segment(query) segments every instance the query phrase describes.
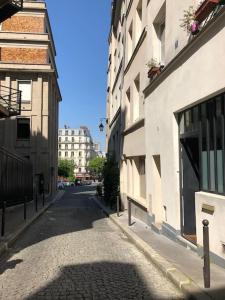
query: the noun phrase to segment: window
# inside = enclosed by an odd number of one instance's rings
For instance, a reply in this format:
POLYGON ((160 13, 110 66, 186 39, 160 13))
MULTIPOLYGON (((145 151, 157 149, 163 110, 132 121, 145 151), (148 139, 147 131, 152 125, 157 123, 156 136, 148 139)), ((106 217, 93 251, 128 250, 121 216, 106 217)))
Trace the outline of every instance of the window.
POLYGON ((81 173, 82 169, 80 167, 79 169, 79 173, 81 173))
POLYGON ((68 130, 66 130, 65 133, 66 136, 68 136, 68 130))
POLYGON ((59 135, 62 135, 62 130, 59 130, 59 135))
POLYGON ((61 137, 59 137, 59 142, 61 142, 61 137))
POLYGON ((140 184, 140 195, 142 198, 146 198, 146 183, 145 166, 145 159, 144 157, 139 159, 139 168, 140 184))
POLYGON ((61 144, 59 144, 59 149, 61 149, 61 144))
POLYGON ((74 149, 74 144, 71 144, 71 149, 74 149))
POLYGON ((126 92, 126 101, 125 99, 126 104, 124 105, 126 105, 125 110, 125 120, 126 126, 129 126, 130 124, 130 87, 126 92))
POLYGON ((136 39, 136 44, 138 43, 142 30, 142 0, 140 0, 137 7, 136 12, 136 25, 135 23, 136 27, 135 26, 136 32, 135 33, 136 38, 135 41, 136 39))
POLYGON ((74 130, 72 130, 71 133, 71 135, 74 135, 74 130))
POLYGON ((71 157, 74 157, 74 152, 71 152, 71 157))
POLYGON ((29 140, 30 138, 30 119, 26 118, 18 118, 17 121, 17 139, 24 139, 29 140))
POLYGON ((128 63, 132 55, 133 49, 133 24, 132 21, 128 30, 127 48, 127 61, 128 63))
POLYGON ((198 135, 200 141, 198 146, 200 155, 200 166, 199 170, 200 178, 200 185, 202 190, 214 193, 225 194, 224 165, 224 126, 225 126, 224 119, 224 108, 225 94, 216 97, 206 102, 192 108, 180 114, 179 118, 180 122, 180 135, 183 136, 192 134, 198 135))
POLYGON ((79 152, 79 157, 83 156, 82 155, 82 152, 80 150, 79 152))
POLYGON ((68 157, 68 152, 66 150, 65 155, 65 157, 68 157))
POLYGON ((66 144, 65 147, 66 151, 68 148, 68 144, 66 144))
POLYGON ((61 151, 59 151, 59 157, 61 157, 61 151))
POLYGON ((72 141, 74 144, 74 137, 72 137, 72 141))
POLYGON ((28 102, 30 102, 32 97, 31 95, 32 95, 31 91, 32 83, 31 81, 18 81, 18 88, 21 92, 21 101, 28 102))
POLYGON ((139 108, 140 104, 139 106, 140 100, 140 74, 139 74, 134 81, 133 98, 133 122, 134 122, 139 119, 139 108))
POLYGON ((154 34, 153 38, 154 42, 154 58, 162 65, 166 64, 165 63, 165 16, 166 8, 165 3, 160 10, 155 20, 154 21, 154 34))
POLYGON ((65 141, 68 142, 68 137, 65 137, 65 141))

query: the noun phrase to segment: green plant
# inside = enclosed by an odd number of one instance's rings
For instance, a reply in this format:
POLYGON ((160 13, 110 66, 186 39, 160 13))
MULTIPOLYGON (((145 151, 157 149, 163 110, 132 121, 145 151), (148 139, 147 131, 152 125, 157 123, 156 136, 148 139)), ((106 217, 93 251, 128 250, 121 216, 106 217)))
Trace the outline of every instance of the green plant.
POLYGON ((155 67, 160 67, 160 63, 154 58, 153 58, 146 64, 150 70, 152 68, 155 67))
POLYGON ((116 206, 116 200, 119 193, 119 184, 120 180, 118 163, 116 161, 115 154, 111 154, 110 156, 109 154, 105 164, 103 173, 104 183, 104 197, 105 203, 109 205, 112 208, 116 206))
POLYGON ((96 157, 91 160, 90 161, 88 165, 88 170, 89 170, 91 175, 96 176, 100 179, 101 179, 102 175, 105 162, 105 158, 100 157, 96 157))
POLYGON ((58 163, 58 175, 63 177, 65 178, 74 177, 74 170, 75 166, 73 161, 72 160, 60 159, 58 163))
POLYGON ((194 6, 190 6, 187 10, 184 10, 184 14, 182 19, 179 21, 183 22, 180 24, 180 27, 184 29, 185 31, 190 32, 191 30, 191 26, 192 24, 195 20, 195 14, 196 8, 194 6))

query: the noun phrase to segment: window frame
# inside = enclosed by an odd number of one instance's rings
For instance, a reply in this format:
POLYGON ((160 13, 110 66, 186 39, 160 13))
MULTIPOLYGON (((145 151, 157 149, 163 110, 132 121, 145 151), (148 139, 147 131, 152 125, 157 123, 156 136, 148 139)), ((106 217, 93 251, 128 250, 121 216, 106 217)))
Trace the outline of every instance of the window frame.
POLYGON ((21 117, 23 118, 19 118, 15 119, 17 120, 17 130, 16 132, 17 140, 30 141, 31 135, 31 119, 29 118, 21 117), (18 132, 19 121, 23 121, 21 120, 25 121, 23 120, 29 121, 29 137, 25 138, 26 137, 19 137, 18 132))
POLYGON ((18 90, 22 91, 21 92, 21 103, 30 103, 32 102, 33 88, 33 81, 29 79, 18 79, 17 82, 17 86, 18 90), (20 90, 20 83, 26 83, 24 82, 29 82, 30 84, 30 99, 28 100, 23 100, 23 94, 22 90, 20 90))

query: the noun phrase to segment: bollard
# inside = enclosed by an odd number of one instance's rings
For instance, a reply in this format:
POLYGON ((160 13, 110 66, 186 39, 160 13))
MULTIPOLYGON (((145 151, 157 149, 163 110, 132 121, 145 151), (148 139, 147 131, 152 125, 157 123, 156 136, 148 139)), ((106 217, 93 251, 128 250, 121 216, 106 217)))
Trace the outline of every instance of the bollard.
POLYGON ((42 205, 43 203, 43 207, 44 207, 45 203, 45 195, 43 191, 43 200, 42 198, 43 201, 42 205))
POLYGON ((26 222, 27 216, 27 198, 25 195, 24 200, 24 219, 26 222))
POLYGON ((117 198, 117 217, 121 216, 119 215, 120 209, 120 199, 118 195, 117 198))
POLYGON ((206 288, 210 288, 210 263, 209 246, 209 227, 208 229, 209 221, 207 220, 203 220, 203 243, 204 261, 203 273, 204 281, 204 287, 206 288))
POLYGON ((131 226, 131 202, 128 198, 128 226, 131 226))
POLYGON ((5 220, 6 206, 6 201, 3 201, 2 212, 2 217, 1 232, 1 236, 4 236, 5 234, 5 220))

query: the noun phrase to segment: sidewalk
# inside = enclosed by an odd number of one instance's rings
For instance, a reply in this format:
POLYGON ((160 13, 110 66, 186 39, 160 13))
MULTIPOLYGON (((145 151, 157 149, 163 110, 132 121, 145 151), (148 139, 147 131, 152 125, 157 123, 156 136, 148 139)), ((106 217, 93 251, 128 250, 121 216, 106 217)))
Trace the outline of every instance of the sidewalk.
MULTIPOLYGON (((11 207, 6 207, 5 222, 5 234, 2 238, 0 235, 0 255, 9 247, 11 243, 17 239, 19 235, 39 217, 50 205, 60 198, 61 198, 64 192, 62 191, 58 191, 55 197, 49 197, 45 199, 45 204, 43 207, 43 202, 41 198, 38 201, 38 211, 36 212, 35 202, 34 200, 28 203, 27 202, 26 222, 24 219, 24 205, 22 204, 11 207)), ((0 229, 1 231, 2 214, 2 210, 0 210, 0 229)))
MULTIPOLYGON (((130 233, 133 233, 131 238, 138 247, 140 243, 139 239, 145 243, 140 248, 145 251, 146 247, 149 247, 149 251, 153 253, 149 255, 154 257, 159 256, 162 263, 165 258, 165 264, 169 263, 168 267, 163 267, 163 265, 159 263, 159 269, 160 267, 165 274, 169 270, 173 269, 182 273, 177 277, 184 275, 183 282, 187 279, 197 285, 204 292, 211 296, 211 299, 218 299, 225 300, 225 269, 222 268, 214 264, 211 264, 211 289, 204 289, 203 280, 203 260, 194 252, 180 245, 163 235, 158 234, 151 230, 151 228, 144 223, 132 216, 132 226, 128 227, 128 220, 127 211, 120 213, 119 219, 116 214, 104 206, 99 201, 95 199, 101 207, 120 228, 130 237, 130 233), (135 241, 136 238, 137 244, 135 241)), ((207 294, 204 295, 202 299, 207 299, 207 294)), ((175 283, 181 286, 181 281, 175 283)))

